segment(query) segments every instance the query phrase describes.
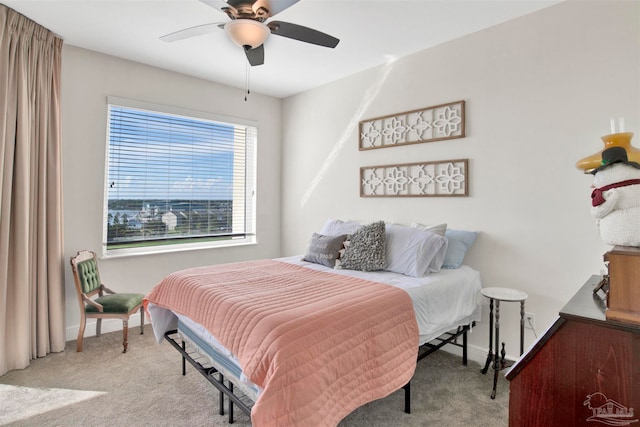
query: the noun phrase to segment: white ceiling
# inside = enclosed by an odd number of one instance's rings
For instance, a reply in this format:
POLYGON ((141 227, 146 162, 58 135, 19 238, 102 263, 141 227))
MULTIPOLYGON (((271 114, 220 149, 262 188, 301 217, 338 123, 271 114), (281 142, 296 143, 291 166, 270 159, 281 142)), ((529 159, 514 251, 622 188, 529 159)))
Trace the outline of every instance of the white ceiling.
MULTIPOLYGON (((272 18, 305 26, 327 33, 342 40, 334 50, 272 35, 265 41, 265 64, 250 69, 250 86, 252 91, 281 98, 287 97, 395 59, 498 24, 557 3, 562 0, 302 0, 272 18)), ((63 38, 66 44, 88 49, 244 89, 246 81, 246 59, 243 51, 229 40, 223 30, 194 38, 168 43, 159 40, 160 36, 189 27, 207 23, 229 21, 225 14, 197 0, 0 0, 5 4, 51 30, 63 38)))

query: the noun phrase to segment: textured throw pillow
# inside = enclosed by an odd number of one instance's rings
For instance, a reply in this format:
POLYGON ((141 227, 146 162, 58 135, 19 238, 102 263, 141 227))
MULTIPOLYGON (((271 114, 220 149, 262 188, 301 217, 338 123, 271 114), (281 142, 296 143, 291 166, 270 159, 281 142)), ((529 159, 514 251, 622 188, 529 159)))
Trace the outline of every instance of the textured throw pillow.
POLYGON ((353 234, 362 226, 359 222, 351 220, 344 221, 335 219, 328 219, 319 233, 323 235, 332 236, 336 236, 346 234, 353 234))
POLYGON ((329 236, 313 233, 310 244, 303 258, 304 261, 320 264, 333 268, 339 256, 340 250, 343 250, 343 244, 347 236, 346 234, 338 236, 329 236))
POLYGON ((344 242, 345 248, 339 260, 336 264, 336 268, 348 269, 366 271, 372 271, 384 269, 386 262, 386 251, 385 224, 382 220, 368 225, 363 226, 357 231, 349 236, 344 242))
POLYGON ((447 239, 433 232, 394 224, 386 224, 386 270, 414 277, 420 277, 432 272, 438 272, 442 265, 447 247, 447 239))
POLYGON ((413 222, 411 226, 412 228, 416 228, 422 230, 430 231, 441 236, 445 236, 446 228, 447 230, 447 225, 446 223, 428 226, 418 223, 413 222))
POLYGON ((448 269, 458 269, 462 264, 467 251, 471 248, 477 237, 478 233, 476 232, 460 230, 447 230, 445 235, 448 240, 448 246, 442 267, 448 269))

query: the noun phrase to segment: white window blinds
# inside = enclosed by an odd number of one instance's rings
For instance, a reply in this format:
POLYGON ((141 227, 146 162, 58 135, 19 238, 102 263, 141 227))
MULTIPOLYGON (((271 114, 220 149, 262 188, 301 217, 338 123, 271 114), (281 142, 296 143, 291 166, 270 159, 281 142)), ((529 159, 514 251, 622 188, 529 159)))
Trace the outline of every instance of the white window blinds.
POLYGON ((254 233, 255 144, 257 131, 255 127, 109 104, 107 170, 105 190, 104 243, 106 251, 125 248, 226 240, 246 238, 254 233))

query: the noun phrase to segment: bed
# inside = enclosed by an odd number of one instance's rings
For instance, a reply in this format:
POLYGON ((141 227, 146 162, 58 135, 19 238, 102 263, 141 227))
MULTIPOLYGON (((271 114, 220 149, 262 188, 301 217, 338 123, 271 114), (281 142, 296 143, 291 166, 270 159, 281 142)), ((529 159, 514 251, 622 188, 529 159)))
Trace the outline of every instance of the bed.
POLYGON ((410 412, 410 383, 417 361, 449 342, 456 344, 459 336, 463 338, 463 356, 466 364, 466 333, 471 325, 480 320, 480 273, 464 265, 416 277, 392 271, 362 271, 305 261, 306 255, 270 260, 262 260, 188 269, 168 276, 147 295, 145 305, 158 341, 167 340, 183 355, 183 375, 187 360, 220 391, 220 414, 224 413, 223 394, 229 398, 229 421, 233 422, 233 405, 250 415, 254 426, 286 425, 333 426, 356 408, 370 401, 382 398, 401 388, 405 388, 405 411, 410 412))

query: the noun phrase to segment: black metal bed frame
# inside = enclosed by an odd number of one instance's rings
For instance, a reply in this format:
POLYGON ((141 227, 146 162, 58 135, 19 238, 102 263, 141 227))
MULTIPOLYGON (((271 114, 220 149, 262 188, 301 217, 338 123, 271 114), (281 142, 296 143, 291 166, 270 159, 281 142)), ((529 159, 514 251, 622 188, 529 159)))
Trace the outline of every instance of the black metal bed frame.
MULTIPOLYGON (((188 352, 185 341, 179 338, 178 331, 174 329, 165 333, 164 338, 175 348, 182 354, 182 375, 186 375, 186 360, 215 387, 219 392, 219 415, 225 415, 224 404, 224 396, 226 395, 229 400, 229 405, 228 420, 229 424, 233 424, 234 420, 234 405, 250 417, 251 409, 250 404, 245 403, 239 396, 234 393, 234 384, 228 379, 226 379, 226 386, 224 375, 213 366, 207 367, 188 352)), ((472 324, 460 326, 454 331, 447 332, 431 341, 419 347, 417 359, 419 361, 448 344, 462 348, 462 361, 463 365, 467 366, 467 346, 468 340, 467 333, 475 324, 475 322, 470 323, 472 324), (458 338, 462 335, 462 344, 458 343, 458 338)), ((411 402, 410 381, 403 387, 404 393, 405 407, 404 411, 409 414, 411 410, 410 404, 411 402)))

